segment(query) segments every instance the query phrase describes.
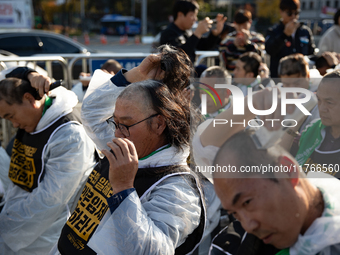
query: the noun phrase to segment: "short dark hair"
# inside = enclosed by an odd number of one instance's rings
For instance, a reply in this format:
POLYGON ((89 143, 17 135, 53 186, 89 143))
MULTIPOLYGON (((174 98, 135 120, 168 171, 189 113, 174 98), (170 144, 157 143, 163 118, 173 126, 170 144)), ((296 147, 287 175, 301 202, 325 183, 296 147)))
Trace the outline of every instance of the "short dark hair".
POLYGON ((109 72, 113 71, 115 74, 119 72, 122 68, 121 64, 117 61, 113 59, 110 59, 106 61, 101 67, 102 70, 107 70, 109 72))
POLYGON ((295 53, 297 54, 292 54, 282 58, 279 63, 278 72, 279 75, 287 75, 300 74, 304 77, 308 76, 307 75, 308 68, 308 64, 304 57, 301 53, 295 53))
MULTIPOLYGON (((124 89, 121 93, 118 98, 130 98, 138 93, 141 93, 146 102, 148 109, 152 108, 155 112, 164 117, 166 124, 166 128, 163 134, 167 142, 179 150, 189 145, 189 141, 191 132, 190 125, 190 114, 189 105, 183 97, 174 95, 167 86, 158 81, 152 80, 146 80, 144 81, 134 83, 124 89)), ((150 128, 152 121, 152 119, 147 122, 150 128)))
POLYGON ((175 21, 177 18, 178 12, 182 12, 185 15, 187 15, 187 13, 192 11, 193 12, 197 9, 199 9, 199 7, 198 3, 194 0, 178 0, 175 4, 173 8, 173 17, 175 21))
POLYGON ((22 104, 23 102, 23 97, 25 93, 29 93, 34 97, 35 97, 37 92, 36 91, 31 85, 28 81, 16 78, 7 78, 1 81, 0 82, 0 100, 4 100, 7 104, 11 105, 16 104, 22 104))
POLYGON ((334 16, 334 24, 339 25, 340 10, 340 9, 338 9, 334 16))
POLYGON ((247 52, 240 55, 239 60, 245 63, 244 68, 244 69, 246 73, 253 72, 255 78, 258 74, 258 70, 262 61, 261 56, 258 54, 254 52, 247 52))
POLYGON ((300 1, 298 0, 281 0, 279 6, 280 10, 284 11, 285 10, 296 10, 300 9, 300 1))
POLYGON ((319 56, 315 61, 315 65, 316 69, 317 69, 321 68, 326 67, 330 68, 331 67, 328 63, 325 57, 321 56, 319 56))
POLYGON ((238 10, 234 17, 234 22, 238 24, 242 24, 246 22, 248 22, 252 20, 252 15, 250 11, 241 9, 239 10, 238 10))

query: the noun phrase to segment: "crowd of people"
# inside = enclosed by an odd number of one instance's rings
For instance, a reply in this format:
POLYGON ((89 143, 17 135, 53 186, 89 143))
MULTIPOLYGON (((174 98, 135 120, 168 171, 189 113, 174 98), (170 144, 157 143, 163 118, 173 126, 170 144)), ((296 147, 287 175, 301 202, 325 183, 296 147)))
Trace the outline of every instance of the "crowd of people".
POLYGON ((195 0, 178 0, 174 7, 174 20, 162 34, 158 53, 149 55, 136 67, 130 70, 123 69, 116 60, 110 60, 92 74, 81 73, 82 80, 71 91, 61 86, 51 89, 52 80, 27 67, 14 67, 0 72, 0 117, 10 121, 17 131, 8 147, 9 154, 0 146, 0 254, 204 254, 327 255, 340 254, 340 90, 339 52, 334 39, 340 21, 340 10, 334 15, 335 24, 319 43, 320 55, 316 53, 312 34, 309 28, 297 21, 300 11, 300 0, 280 0, 280 23, 270 28, 266 36, 250 31, 253 16, 246 10, 236 11, 232 30, 225 26, 226 17, 219 13, 214 21, 207 17, 199 22, 195 31, 190 30, 197 19, 199 6, 195 0), (195 49, 209 49, 220 45, 220 66, 194 67, 195 49), (264 51, 270 55, 270 68, 264 63, 264 51), (75 108, 82 102, 80 112, 75 108))

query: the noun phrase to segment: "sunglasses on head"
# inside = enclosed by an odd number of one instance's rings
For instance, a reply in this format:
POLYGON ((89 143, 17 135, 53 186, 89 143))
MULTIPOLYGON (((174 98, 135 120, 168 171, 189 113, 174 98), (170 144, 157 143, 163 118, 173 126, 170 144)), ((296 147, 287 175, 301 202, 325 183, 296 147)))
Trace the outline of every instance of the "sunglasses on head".
POLYGON ((288 16, 290 17, 294 14, 296 16, 298 16, 300 14, 300 10, 292 11, 293 10, 288 10, 286 11, 285 11, 288 16))

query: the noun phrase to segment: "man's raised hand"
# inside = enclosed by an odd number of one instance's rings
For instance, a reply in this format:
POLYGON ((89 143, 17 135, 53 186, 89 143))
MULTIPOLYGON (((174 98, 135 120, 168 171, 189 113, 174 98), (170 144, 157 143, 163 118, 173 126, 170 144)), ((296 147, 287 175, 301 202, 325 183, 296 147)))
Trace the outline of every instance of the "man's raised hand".
POLYGON ((109 172, 109 180, 111 184, 113 190, 113 194, 117 194, 121 191, 131 188, 133 188, 134 181, 138 168, 138 157, 137 152, 134 145, 130 140, 123 138, 115 138, 110 142, 106 144, 110 147, 112 152, 103 149, 102 153, 106 156, 109 161, 110 165, 109 172))

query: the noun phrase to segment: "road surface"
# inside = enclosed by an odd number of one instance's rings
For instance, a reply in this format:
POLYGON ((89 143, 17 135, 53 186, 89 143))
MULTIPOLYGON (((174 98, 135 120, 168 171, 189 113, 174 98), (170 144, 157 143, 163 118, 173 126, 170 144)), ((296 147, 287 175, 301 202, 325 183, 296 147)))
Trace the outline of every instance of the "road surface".
MULTIPOLYGON (((98 51, 111 52, 117 53, 117 52, 121 53, 128 52, 130 53, 133 52, 150 53, 151 45, 152 44, 147 44, 139 42, 132 36, 128 37, 128 41, 127 42, 123 41, 121 37, 119 36, 106 36, 106 44, 101 43, 101 36, 99 35, 93 35, 95 36, 90 36, 89 44, 87 44, 88 47, 98 51)), ((72 37, 70 38, 75 39, 80 43, 85 44, 85 41, 83 37, 79 36, 77 37, 72 37)))

